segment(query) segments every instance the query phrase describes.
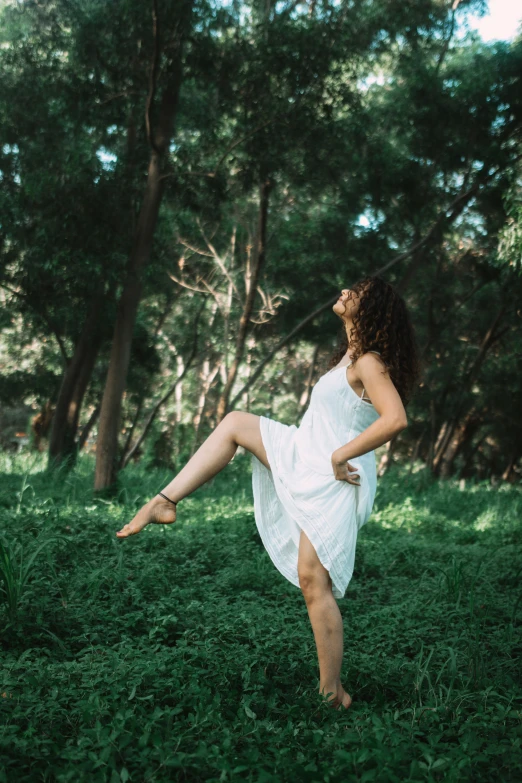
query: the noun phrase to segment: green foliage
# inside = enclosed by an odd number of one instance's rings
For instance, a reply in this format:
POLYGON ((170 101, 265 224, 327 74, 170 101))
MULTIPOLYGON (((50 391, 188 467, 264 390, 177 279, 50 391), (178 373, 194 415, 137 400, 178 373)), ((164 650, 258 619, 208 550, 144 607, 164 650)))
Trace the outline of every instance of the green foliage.
POLYGON ((0 541, 0 602, 2 602, 11 621, 16 619, 19 607, 28 578, 32 571, 33 563, 44 547, 53 542, 48 538, 39 546, 33 548, 25 559, 23 552, 23 546, 6 544, 0 541))
POLYGON ((167 471, 146 471, 136 464, 121 473, 119 496, 111 501, 92 498, 92 459, 82 457, 74 471, 51 481, 39 462, 1 454, 3 536, 10 548, 48 545, 31 565, 15 623, 2 636, 0 708, 3 726, 0 737, 1 781, 187 781, 430 781, 488 783, 493 779, 515 783, 522 775, 519 663, 521 617, 520 518, 522 500, 519 488, 482 482, 433 481, 419 463, 410 474, 394 468, 380 481, 373 515, 358 537, 355 574, 340 605, 345 631, 343 682, 354 701, 344 715, 320 704, 315 643, 302 595, 276 571, 260 541, 253 517, 248 456, 238 455, 223 473, 178 505, 178 522, 168 527, 150 525, 141 535, 119 542, 114 532, 171 477, 167 471))
POLYGON ((507 218, 506 224, 503 228, 499 235, 498 258, 501 263, 507 265, 519 276, 522 272, 522 189, 519 176, 518 181, 509 188, 505 195, 507 218))

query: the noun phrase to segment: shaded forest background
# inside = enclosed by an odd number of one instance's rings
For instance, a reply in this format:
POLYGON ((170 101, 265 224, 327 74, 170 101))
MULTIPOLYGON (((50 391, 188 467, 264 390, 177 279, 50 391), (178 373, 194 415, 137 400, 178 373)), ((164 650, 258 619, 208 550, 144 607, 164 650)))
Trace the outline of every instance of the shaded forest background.
POLYGON ((425 468, 431 475, 518 482, 522 471, 522 178, 521 174, 522 40, 486 44, 475 34, 461 32, 467 14, 485 9, 484 2, 363 0, 333 2, 207 2, 203 0, 107 0, 11 2, 0 2, 0 330, 0 446, 7 450, 49 450, 49 469, 73 466, 80 452, 96 454, 95 489, 111 488, 130 460, 177 470, 228 411, 237 408, 298 424, 313 386, 337 345, 340 324, 330 310, 341 288, 377 271, 399 289, 412 312, 422 356, 423 377, 408 411, 409 427, 379 451, 381 475, 395 461, 425 468))

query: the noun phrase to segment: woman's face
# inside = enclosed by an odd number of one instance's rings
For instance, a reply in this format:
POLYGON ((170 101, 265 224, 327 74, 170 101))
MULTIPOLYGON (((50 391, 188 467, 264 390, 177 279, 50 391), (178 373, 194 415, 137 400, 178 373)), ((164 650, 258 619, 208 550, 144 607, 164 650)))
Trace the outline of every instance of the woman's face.
POLYGON ((339 298, 333 306, 333 312, 344 320, 352 320, 359 308, 360 304, 360 297, 353 289, 343 289, 339 298))

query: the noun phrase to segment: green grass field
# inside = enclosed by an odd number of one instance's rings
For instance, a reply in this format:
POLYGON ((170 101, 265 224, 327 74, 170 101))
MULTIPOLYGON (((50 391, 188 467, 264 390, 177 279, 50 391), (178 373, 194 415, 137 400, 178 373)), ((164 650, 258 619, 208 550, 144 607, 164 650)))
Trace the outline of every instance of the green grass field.
POLYGON ((170 475, 133 466, 123 473, 117 498, 92 498, 92 461, 85 456, 73 473, 52 478, 43 471, 41 459, 0 456, 1 487, 0 576, 1 592, 0 782, 31 782, 267 781, 518 781, 522 780, 521 602, 522 492, 518 487, 429 482, 424 473, 395 470, 380 481, 373 515, 359 535, 354 576, 339 606, 343 615, 345 646, 342 682, 353 697, 353 707, 341 714, 320 703, 316 649, 303 597, 273 566, 258 536, 253 515, 249 456, 239 454, 225 471, 178 506, 178 523, 169 527, 150 525, 141 535, 118 541, 114 534, 150 496, 167 483, 170 475))

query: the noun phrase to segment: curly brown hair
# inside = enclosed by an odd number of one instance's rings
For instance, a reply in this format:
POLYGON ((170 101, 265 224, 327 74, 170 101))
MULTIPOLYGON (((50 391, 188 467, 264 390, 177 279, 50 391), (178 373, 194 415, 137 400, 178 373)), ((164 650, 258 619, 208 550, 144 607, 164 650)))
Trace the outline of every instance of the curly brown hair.
MULTIPOLYGON (((409 403, 419 380, 421 375, 421 367, 420 356, 411 319, 404 300, 391 285, 378 275, 364 277, 353 285, 350 290, 356 293, 360 298, 359 308, 354 317, 349 339, 353 364, 365 353, 371 350, 378 351, 405 406, 409 403)), ((349 344, 344 325, 338 348, 328 363, 328 369, 334 367, 345 355, 349 344)))

